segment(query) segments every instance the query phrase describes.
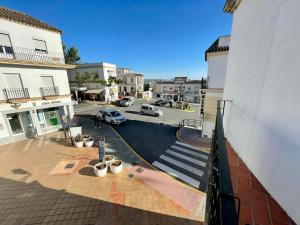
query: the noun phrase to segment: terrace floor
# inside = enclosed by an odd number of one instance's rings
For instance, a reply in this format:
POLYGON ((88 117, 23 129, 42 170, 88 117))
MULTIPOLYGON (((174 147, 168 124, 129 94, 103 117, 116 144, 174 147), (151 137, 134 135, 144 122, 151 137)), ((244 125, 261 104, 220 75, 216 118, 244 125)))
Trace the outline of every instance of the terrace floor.
POLYGON ((184 185, 148 165, 127 149, 112 132, 108 133, 110 127, 102 127, 101 129, 93 128, 91 135, 106 135, 107 148, 111 153, 124 160, 125 167, 121 173, 117 174, 108 173, 105 177, 100 178, 95 176, 92 166, 97 162, 98 154, 97 147, 77 149, 71 146, 64 138, 63 132, 59 132, 0 146, 0 224, 18 225, 41 224, 59 224, 112 225, 116 224, 129 225, 157 225, 166 224, 183 225, 202 224, 205 205, 205 194, 184 185), (139 164, 131 164, 133 160, 139 164))

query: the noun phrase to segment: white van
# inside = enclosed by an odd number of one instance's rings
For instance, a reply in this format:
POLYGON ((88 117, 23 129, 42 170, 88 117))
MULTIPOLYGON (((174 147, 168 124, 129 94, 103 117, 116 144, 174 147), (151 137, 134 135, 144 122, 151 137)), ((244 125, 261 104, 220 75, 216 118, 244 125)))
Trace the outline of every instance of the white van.
POLYGON ((120 101, 119 105, 122 106, 127 106, 127 107, 131 105, 133 105, 134 101, 134 97, 128 96, 129 97, 125 97, 121 100, 120 101))
POLYGON ((163 112, 159 109, 152 105, 147 104, 143 104, 140 109, 140 114, 144 115, 142 114, 152 115, 158 117, 163 115, 163 112))

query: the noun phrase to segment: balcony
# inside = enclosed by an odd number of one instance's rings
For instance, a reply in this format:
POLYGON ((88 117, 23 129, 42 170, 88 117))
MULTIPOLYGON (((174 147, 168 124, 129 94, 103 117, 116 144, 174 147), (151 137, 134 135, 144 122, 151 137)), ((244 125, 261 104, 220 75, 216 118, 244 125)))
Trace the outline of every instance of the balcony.
POLYGON ((4 98, 9 102, 18 101, 23 100, 30 99, 30 96, 27 88, 7 88, 3 89, 4 98))
POLYGON ((59 53, 54 52, 42 51, 38 51, 34 49, 23 48, 19 47, 5 47, 5 51, 2 49, 0 49, 0 59, 4 59, 21 61, 40 62, 50 64, 65 64, 64 55, 59 53))
POLYGON ((41 96, 44 97, 42 98, 47 100, 52 99, 56 99, 57 97, 58 95, 59 97, 59 89, 56 85, 55 87, 42 87, 40 88, 41 96))

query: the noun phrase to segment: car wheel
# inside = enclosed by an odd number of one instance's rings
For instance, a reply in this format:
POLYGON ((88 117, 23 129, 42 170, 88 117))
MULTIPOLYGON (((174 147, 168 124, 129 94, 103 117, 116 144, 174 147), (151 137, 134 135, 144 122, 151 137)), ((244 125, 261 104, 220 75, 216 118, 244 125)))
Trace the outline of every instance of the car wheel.
POLYGON ((155 114, 156 117, 159 117, 159 114, 155 114))
POLYGON ((115 125, 115 123, 112 119, 111 124, 111 125, 115 125))

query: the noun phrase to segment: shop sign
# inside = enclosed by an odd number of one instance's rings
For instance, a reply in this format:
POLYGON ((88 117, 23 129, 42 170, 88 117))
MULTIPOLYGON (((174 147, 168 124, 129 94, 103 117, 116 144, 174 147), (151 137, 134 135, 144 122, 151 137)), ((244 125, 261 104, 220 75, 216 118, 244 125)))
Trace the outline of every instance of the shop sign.
POLYGON ((47 102, 42 102, 42 105, 46 105, 55 104, 61 103, 61 101, 49 101, 47 102))

